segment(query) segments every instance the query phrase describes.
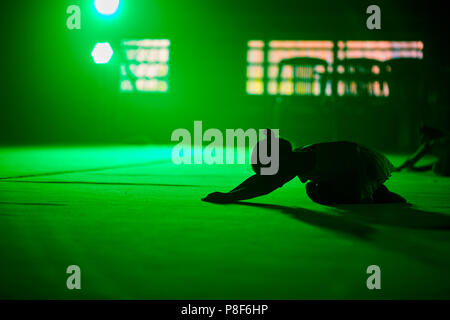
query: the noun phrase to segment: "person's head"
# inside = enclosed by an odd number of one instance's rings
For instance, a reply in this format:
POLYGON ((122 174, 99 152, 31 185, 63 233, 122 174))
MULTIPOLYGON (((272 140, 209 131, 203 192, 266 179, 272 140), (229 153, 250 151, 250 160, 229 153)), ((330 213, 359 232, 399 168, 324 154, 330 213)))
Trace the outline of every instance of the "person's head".
POLYGON ((292 155, 292 144, 287 140, 276 137, 274 133, 269 129, 267 129, 266 134, 267 137, 256 144, 252 152, 251 163, 252 161, 252 168, 255 173, 259 175, 272 175, 276 174, 281 170, 287 170, 289 166, 289 162, 292 155))

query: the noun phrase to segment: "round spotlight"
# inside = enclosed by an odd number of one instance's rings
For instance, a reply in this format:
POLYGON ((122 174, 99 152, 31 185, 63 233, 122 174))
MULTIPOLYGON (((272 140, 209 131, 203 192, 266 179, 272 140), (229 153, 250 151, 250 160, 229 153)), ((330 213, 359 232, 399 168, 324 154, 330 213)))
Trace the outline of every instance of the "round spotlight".
POLYGON ((113 54, 113 50, 108 42, 104 42, 100 43, 97 43, 92 51, 91 55, 92 55, 93 59, 96 64, 105 64, 109 62, 113 54))
POLYGON ((95 0, 95 6, 97 10, 100 14, 106 15, 110 15, 114 14, 117 10, 119 5, 119 0, 95 0))

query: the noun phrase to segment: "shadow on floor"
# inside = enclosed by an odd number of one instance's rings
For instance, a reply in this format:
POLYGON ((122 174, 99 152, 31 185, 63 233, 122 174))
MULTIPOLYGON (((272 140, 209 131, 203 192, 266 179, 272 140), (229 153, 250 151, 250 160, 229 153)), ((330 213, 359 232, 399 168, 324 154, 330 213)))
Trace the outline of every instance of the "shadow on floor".
POLYGON ((450 237, 448 231, 450 227, 450 217, 444 214, 418 210, 408 204, 358 205, 342 205, 329 208, 336 210, 337 214, 320 212, 297 207, 291 207, 280 205, 240 202, 237 205, 263 208, 278 211, 302 222, 353 237, 381 248, 406 255, 422 262, 445 267, 450 267, 450 261, 447 254, 450 243, 450 237), (374 225, 383 225, 396 228, 394 229, 375 229, 374 225))
POLYGON ((397 204, 381 204, 359 205, 340 205, 332 206, 331 208, 337 209, 343 216, 371 224, 382 225, 406 228, 445 230, 450 230, 450 215, 440 213, 425 211, 416 208, 412 205, 407 203, 399 203, 397 204))
POLYGON ((372 227, 349 218, 343 216, 333 215, 298 207, 291 207, 279 205, 255 203, 243 202, 239 202, 238 205, 256 207, 280 211, 284 214, 286 214, 295 219, 311 225, 350 235, 362 239, 368 239, 370 234, 375 230, 372 227))
POLYGON ((281 211, 282 213, 290 215, 293 218, 304 222, 313 225, 347 233, 360 237, 366 237, 372 230, 371 224, 391 226, 404 228, 450 230, 450 216, 445 214, 425 211, 417 209, 412 204, 374 204, 352 205, 343 205, 329 206, 331 209, 336 211, 339 215, 328 214, 299 207, 292 207, 280 205, 242 202, 236 204, 281 211))

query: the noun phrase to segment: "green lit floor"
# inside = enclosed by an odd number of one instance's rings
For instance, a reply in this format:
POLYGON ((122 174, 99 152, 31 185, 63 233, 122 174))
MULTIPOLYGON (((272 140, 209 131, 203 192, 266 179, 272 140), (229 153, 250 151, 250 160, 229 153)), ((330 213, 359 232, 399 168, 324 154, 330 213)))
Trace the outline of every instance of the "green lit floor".
MULTIPOLYGON (((308 199, 299 180, 292 181, 273 194, 239 205, 217 205, 201 202, 200 198, 209 192, 230 189, 250 174, 248 167, 225 165, 214 166, 202 165, 176 166, 170 163, 170 147, 127 147, 81 148, 13 148, 0 150, 0 298, 45 298, 219 299, 390 298, 450 298, 450 179, 437 177, 430 173, 396 173, 388 184, 390 188, 406 197, 415 206, 393 205, 351 206, 334 208, 317 205, 308 199), (366 287, 366 267, 373 264, 381 266, 382 291, 369 291, 366 287), (66 267, 72 264, 80 265, 82 274, 82 290, 66 290, 66 267)), ((401 157, 392 157, 393 162, 401 162, 401 157)))

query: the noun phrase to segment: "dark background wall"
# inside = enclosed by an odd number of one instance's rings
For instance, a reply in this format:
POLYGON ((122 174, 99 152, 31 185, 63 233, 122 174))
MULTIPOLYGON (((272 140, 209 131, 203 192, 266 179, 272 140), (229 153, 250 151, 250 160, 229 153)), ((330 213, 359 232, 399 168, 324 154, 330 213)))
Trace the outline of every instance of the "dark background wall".
POLYGON ((424 71, 417 80, 425 83, 424 103, 414 104, 405 96, 417 94, 406 90, 404 99, 378 101, 344 100, 328 102, 335 111, 325 117, 315 112, 318 100, 298 100, 286 110, 280 130, 297 144, 326 139, 350 139, 388 150, 397 149, 408 150, 414 147, 416 139, 393 137, 399 124, 404 120, 396 108, 403 104, 402 110, 411 110, 429 124, 446 129, 449 125, 447 81, 449 74, 447 23, 443 6, 421 1, 370 2, 366 1, 213 1, 121 0, 120 12, 111 17, 102 17, 95 12, 93 1, 79 0, 21 1, 5 5, 1 12, 2 47, 1 52, 2 71, 0 121, 0 144, 144 143, 170 143, 170 132, 179 127, 192 128, 194 120, 203 120, 204 126, 222 129, 273 126, 272 108, 275 99, 265 96, 250 96, 245 93, 246 55, 247 41, 253 39, 368 40, 420 40, 424 42, 424 71), (94 65, 90 54, 95 42, 108 41, 116 48, 122 39, 166 38, 171 40, 170 55, 170 92, 163 94, 119 94, 119 59, 116 53, 108 65, 94 65), (66 9, 71 3, 81 6, 82 29, 69 31, 66 27, 66 9), (382 30, 366 29, 366 9, 371 3, 381 6, 382 30))

